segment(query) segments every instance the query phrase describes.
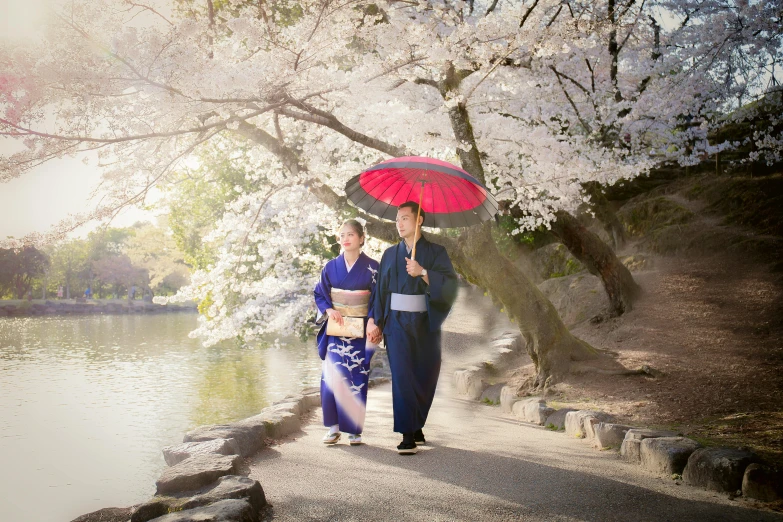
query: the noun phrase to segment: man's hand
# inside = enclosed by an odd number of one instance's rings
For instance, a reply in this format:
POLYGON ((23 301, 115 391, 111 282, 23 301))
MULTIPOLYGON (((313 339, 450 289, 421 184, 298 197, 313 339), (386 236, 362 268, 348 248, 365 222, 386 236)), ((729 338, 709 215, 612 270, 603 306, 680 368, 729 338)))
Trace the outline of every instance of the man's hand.
POLYGON ((337 311, 331 308, 328 308, 325 312, 329 317, 331 319, 341 326, 344 324, 344 320, 341 314, 337 311))
POLYGON ((406 269, 407 273, 413 277, 418 277, 422 275, 422 271, 423 269, 418 262, 409 258, 406 258, 406 269))
POLYGON ((380 329, 377 325, 375 325, 374 321, 371 317, 368 321, 366 332, 368 340, 372 343, 376 344, 380 343, 382 337, 382 333, 380 329))

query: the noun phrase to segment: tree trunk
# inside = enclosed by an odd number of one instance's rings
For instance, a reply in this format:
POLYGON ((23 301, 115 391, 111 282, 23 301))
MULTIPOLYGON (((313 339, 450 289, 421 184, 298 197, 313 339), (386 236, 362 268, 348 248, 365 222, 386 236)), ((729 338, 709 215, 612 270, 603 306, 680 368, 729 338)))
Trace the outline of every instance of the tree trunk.
MULTIPOLYGON (((459 239, 457 248, 447 246, 451 258, 458 270, 471 281, 492 293, 503 305, 514 322, 518 324, 526 343, 527 351, 537 368, 533 387, 540 389, 561 380, 568 374, 571 361, 585 360, 596 356, 597 351, 588 344, 572 335, 562 322, 556 310, 543 294, 525 277, 523 273, 499 252, 492 236, 493 223, 487 223, 469 228, 459 239)), ((431 241, 442 244, 440 238, 436 237, 431 241)))
POLYGON ((610 203, 604 194, 599 183, 595 182, 590 182, 583 184, 585 192, 591 197, 590 208, 593 212, 598 220, 603 224, 605 229, 612 239, 615 251, 624 246, 626 240, 625 229, 616 214, 610 203))
POLYGON ((564 211, 559 211, 555 214, 557 219, 551 224, 552 230, 575 257, 584 264, 591 273, 601 278, 610 301, 611 312, 616 315, 620 315, 627 311, 631 310, 633 302, 640 293, 640 287, 636 284, 627 268, 621 263, 611 248, 596 235, 588 230, 570 214, 564 211))

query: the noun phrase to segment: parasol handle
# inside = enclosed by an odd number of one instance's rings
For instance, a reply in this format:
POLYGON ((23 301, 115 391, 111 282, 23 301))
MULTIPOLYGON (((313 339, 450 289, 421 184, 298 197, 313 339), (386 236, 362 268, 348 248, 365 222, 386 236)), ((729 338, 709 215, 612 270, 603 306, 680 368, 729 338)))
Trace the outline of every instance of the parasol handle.
POLYGON ((417 238, 418 232, 418 220, 420 215, 423 195, 424 181, 422 181, 421 184, 419 203, 415 224, 414 237, 414 241, 412 249, 411 258, 413 260, 415 260, 417 238))

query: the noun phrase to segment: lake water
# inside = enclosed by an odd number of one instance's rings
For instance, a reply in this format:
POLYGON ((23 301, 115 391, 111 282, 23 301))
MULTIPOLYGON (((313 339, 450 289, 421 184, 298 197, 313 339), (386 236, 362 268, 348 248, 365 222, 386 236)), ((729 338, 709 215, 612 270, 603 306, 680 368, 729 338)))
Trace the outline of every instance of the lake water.
POLYGON ((0 522, 61 522, 103 507, 123 507, 143 501, 154 493, 154 484, 165 464, 160 450, 165 446, 180 443, 185 432, 199 425, 230 421, 254 415, 272 402, 303 388, 319 384, 320 364, 314 344, 294 340, 279 348, 260 345, 242 349, 233 342, 206 349, 187 334, 196 327, 196 314, 13 318, 0 319, 0 522))

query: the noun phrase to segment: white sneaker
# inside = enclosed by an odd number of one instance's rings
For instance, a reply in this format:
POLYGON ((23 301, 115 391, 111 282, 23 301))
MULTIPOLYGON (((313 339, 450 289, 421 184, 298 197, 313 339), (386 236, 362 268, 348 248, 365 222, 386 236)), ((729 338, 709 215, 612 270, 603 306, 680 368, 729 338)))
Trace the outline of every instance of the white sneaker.
POLYGON ((359 435, 355 434, 349 434, 348 437, 349 444, 353 446, 354 445, 358 445, 362 444, 362 437, 359 433, 359 435))
POLYGON ((341 437, 341 432, 337 431, 339 432, 329 432, 322 438, 322 442, 325 444, 334 444, 338 442, 341 437))

